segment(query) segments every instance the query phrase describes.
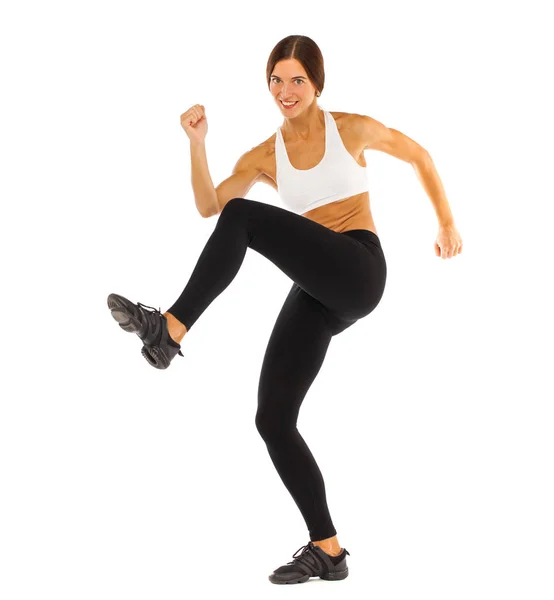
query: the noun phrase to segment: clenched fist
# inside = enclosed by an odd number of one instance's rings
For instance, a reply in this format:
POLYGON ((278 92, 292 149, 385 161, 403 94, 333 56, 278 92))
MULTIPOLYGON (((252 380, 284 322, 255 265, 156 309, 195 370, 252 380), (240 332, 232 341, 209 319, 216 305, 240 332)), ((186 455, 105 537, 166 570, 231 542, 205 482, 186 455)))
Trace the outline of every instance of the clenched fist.
POLYGON ((434 246, 436 256, 440 257, 444 259, 453 257, 462 252, 463 243, 459 233, 454 225, 440 226, 434 246))
POLYGON ((208 129, 208 125, 204 107, 203 105, 195 104, 180 116, 181 125, 191 141, 201 141, 205 139, 208 129))

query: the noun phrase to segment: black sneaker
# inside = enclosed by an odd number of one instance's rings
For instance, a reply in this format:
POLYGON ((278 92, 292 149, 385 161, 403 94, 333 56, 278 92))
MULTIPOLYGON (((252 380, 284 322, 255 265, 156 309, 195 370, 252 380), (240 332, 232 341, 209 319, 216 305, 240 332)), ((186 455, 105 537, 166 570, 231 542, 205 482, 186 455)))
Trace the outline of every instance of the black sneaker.
POLYGON ((135 304, 122 296, 113 293, 108 296, 107 302, 113 317, 125 331, 137 334, 144 343, 141 353, 152 366, 159 369, 166 369, 177 354, 183 356, 180 345, 171 338, 168 331, 167 318, 162 314, 160 309, 156 309, 139 303, 135 304))
POLYGON ((341 554, 336 557, 328 555, 325 551, 310 541, 309 543, 298 550, 293 556, 294 560, 275 570, 269 577, 269 581, 276 584, 287 584, 302 583, 307 581, 312 577, 319 577, 325 580, 340 580, 345 579, 348 575, 348 569, 346 561, 346 556, 350 553, 343 547, 341 554), (296 557, 297 553, 302 551, 300 555, 296 557))

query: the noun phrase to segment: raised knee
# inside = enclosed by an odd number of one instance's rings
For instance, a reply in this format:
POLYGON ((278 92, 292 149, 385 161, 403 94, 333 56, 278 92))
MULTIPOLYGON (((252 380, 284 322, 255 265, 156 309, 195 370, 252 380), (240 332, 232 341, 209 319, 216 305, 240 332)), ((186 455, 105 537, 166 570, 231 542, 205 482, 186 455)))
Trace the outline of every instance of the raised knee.
POLYGON ((226 212, 234 211, 238 209, 248 203, 247 199, 239 197, 234 197, 227 202, 223 208, 221 214, 225 211, 226 212))

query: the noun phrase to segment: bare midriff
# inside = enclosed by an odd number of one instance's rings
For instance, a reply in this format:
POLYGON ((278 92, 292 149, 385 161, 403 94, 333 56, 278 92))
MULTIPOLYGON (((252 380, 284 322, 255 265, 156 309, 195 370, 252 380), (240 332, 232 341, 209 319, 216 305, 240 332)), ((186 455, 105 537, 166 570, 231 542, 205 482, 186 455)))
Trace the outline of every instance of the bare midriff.
MULTIPOLYGON (((377 233, 370 208, 369 192, 364 192, 315 208, 301 215, 319 223, 335 231, 340 232, 356 229, 366 229, 377 233)), ((302 170, 310 169, 317 165, 323 159, 325 144, 324 133, 322 130, 320 139, 314 140, 306 140, 296 143, 285 140, 288 159, 295 169, 302 170)), ((362 168, 367 166, 363 152, 364 147, 346 127, 342 127, 347 117, 352 116, 347 113, 331 113, 336 121, 340 136, 346 148, 362 168)), ((276 133, 263 144, 264 151, 262 155, 263 162, 261 169, 267 177, 265 181, 278 191, 276 180, 275 147, 276 133)))

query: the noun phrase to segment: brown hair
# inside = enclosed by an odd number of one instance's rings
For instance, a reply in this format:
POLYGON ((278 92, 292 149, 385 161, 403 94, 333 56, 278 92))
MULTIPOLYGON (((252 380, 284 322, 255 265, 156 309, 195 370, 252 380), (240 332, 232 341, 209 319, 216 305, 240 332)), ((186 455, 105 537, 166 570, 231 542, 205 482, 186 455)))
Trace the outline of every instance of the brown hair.
POLYGON ((273 69, 279 61, 292 58, 298 60, 304 68, 309 78, 319 94, 323 91, 325 78, 323 56, 318 46, 311 38, 301 35, 291 35, 278 42, 271 52, 267 63, 266 74, 267 84, 269 89, 273 69))

